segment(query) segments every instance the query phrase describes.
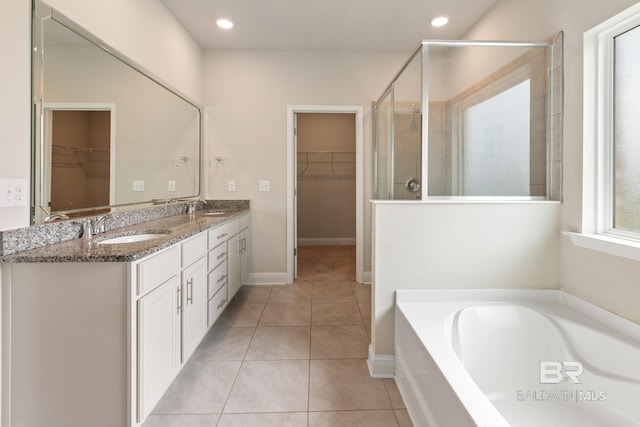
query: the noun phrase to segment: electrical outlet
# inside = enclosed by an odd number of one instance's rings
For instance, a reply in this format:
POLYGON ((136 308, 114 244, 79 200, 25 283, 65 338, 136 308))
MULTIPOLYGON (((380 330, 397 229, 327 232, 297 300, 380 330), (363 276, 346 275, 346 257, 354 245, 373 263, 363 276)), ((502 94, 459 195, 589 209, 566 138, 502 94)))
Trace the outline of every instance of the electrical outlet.
POLYGON ((230 192, 235 192, 236 190, 236 181, 234 180, 229 180, 227 183, 229 193, 230 192))
POLYGON ((260 180, 259 183, 259 191, 262 192, 269 192, 270 190, 270 181, 266 180, 260 180))
POLYGON ((26 180, 12 179, 0 179, 0 207, 11 207, 26 206, 28 201, 28 186, 26 180))
POLYGON ((134 180, 133 183, 133 191, 138 192, 140 192, 144 191, 144 180, 134 180))
POLYGON ((168 191, 172 192, 176 191, 176 181, 174 180, 169 180, 168 183, 168 191))

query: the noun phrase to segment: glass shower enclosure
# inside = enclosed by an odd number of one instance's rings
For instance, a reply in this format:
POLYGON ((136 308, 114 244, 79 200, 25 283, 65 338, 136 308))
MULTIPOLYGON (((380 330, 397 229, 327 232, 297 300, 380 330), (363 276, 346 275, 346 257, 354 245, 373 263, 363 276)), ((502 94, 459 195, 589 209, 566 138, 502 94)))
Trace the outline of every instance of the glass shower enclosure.
POLYGON ((562 149, 562 32, 548 42, 517 42, 425 40, 415 50, 377 101, 373 103, 374 143, 374 190, 376 199, 411 200, 430 198, 472 197, 477 198, 515 197, 536 200, 561 200, 562 149))

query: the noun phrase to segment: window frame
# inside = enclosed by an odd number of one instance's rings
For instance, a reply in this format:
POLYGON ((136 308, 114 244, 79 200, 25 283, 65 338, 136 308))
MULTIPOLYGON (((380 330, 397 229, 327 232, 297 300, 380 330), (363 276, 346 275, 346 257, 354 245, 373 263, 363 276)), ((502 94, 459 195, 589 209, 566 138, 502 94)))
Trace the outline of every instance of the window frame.
POLYGON ((640 260, 640 233, 614 229, 614 166, 613 161, 614 137, 614 68, 614 38, 619 35, 640 25, 640 3, 627 9, 584 33, 583 129, 583 184, 582 233, 568 233, 576 245, 622 257, 640 260))

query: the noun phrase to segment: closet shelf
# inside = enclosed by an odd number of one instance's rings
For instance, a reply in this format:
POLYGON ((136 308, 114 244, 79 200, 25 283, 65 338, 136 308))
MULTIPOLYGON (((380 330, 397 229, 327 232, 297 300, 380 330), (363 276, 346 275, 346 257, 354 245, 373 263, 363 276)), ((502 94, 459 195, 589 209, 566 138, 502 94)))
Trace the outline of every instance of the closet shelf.
POLYGON ((307 180, 351 180, 355 179, 355 151, 298 151, 298 157, 297 161, 298 167, 298 179, 307 180))
POLYGON ((107 148, 100 148, 80 147, 57 144, 52 144, 52 148, 57 148, 76 151, 87 152, 91 153, 94 152, 108 152, 111 150, 107 148))

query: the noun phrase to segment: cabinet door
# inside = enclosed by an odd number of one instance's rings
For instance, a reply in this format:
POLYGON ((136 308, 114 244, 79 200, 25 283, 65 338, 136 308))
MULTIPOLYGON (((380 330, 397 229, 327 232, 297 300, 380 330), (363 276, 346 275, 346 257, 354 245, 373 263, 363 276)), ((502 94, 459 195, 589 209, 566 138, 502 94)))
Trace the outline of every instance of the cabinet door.
POLYGON ((183 313, 182 328, 182 362, 186 362, 196 348, 207 331, 207 282, 206 257, 203 257, 182 272, 182 280, 183 313))
POLYGON ((231 299, 239 289, 240 285, 240 247, 239 243, 240 239, 238 233, 228 240, 228 258, 227 262, 228 274, 228 285, 229 299, 231 299))
POLYGON ((249 274, 249 239, 250 237, 249 228, 243 229, 240 234, 240 284, 248 284, 249 274))
POLYGON ((138 301, 138 421, 144 420, 154 407, 167 389, 181 368, 180 352, 180 320, 181 316, 179 304, 180 280, 178 274, 174 276, 138 301))

